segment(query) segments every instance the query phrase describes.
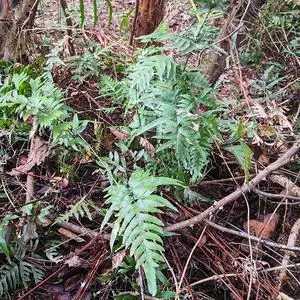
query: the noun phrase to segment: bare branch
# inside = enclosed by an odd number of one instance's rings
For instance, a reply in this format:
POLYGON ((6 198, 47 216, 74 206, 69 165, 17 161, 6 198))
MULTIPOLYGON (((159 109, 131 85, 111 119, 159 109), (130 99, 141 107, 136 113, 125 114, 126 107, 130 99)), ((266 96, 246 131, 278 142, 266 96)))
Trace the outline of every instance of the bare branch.
POLYGON ((300 140, 298 140, 285 154, 280 157, 274 162, 257 174, 249 183, 245 184, 240 188, 238 188, 232 193, 223 198, 200 214, 182 222, 165 227, 165 231, 176 231, 193 225, 201 222, 207 218, 212 214, 216 212, 224 206, 238 199, 242 195, 252 190, 267 176, 274 171, 285 165, 290 161, 292 156, 299 151, 300 145, 300 140))

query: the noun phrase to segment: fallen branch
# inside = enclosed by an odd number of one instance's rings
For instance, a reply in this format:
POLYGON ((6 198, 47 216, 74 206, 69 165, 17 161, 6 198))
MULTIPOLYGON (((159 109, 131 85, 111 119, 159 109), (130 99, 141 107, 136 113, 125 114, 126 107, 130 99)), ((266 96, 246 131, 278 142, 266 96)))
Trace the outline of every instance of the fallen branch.
POLYGON ((270 179, 273 183, 276 183, 280 185, 285 188, 286 191, 291 194, 291 195, 300 197, 300 188, 293 183, 292 181, 285 177, 280 175, 272 175, 271 174, 270 179))
POLYGON ((79 226, 69 222, 64 221, 61 221, 57 222, 57 224, 66 229, 70 231, 79 235, 90 236, 88 237, 95 238, 101 238, 107 240, 111 239, 110 238, 110 235, 106 234, 101 234, 98 232, 88 229, 84 227, 79 226))
MULTIPOLYGON (((252 190, 259 195, 267 198, 280 199, 278 200, 284 199, 291 200, 300 201, 300 197, 293 196, 282 194, 278 194, 268 193, 260 190, 256 188, 252 190)), ((291 204, 295 204, 293 203, 288 203, 291 204)))
MULTIPOLYGON (((292 228, 288 239, 287 246, 287 247, 292 248, 293 248, 296 243, 298 235, 299 235, 300 227, 300 219, 298 219, 294 224, 292 228)), ((279 275, 279 289, 280 291, 281 287, 283 281, 286 276, 287 265, 288 265, 290 259, 291 253, 288 251, 286 251, 281 264, 283 266, 283 270, 282 268, 279 275)))
POLYGON ((205 223, 210 226, 222 232, 223 232, 238 236, 243 238, 250 239, 257 242, 267 245, 274 248, 277 248, 290 251, 295 251, 300 252, 300 247, 296 247, 293 245, 289 245, 280 244, 270 241, 253 236, 245 232, 241 232, 224 227, 207 220, 205 220, 205 223))
POLYGON ((244 194, 252 190, 267 176, 274 171, 281 167, 285 165, 290 161, 292 156, 299 151, 300 147, 300 139, 283 155, 280 157, 273 163, 257 174, 249 183, 245 184, 240 188, 237 189, 232 193, 218 201, 218 202, 207 209, 203 212, 196 216, 182 222, 165 227, 165 231, 176 231, 193 225, 201 222, 220 209, 224 206, 234 201, 244 194))
MULTIPOLYGON (((262 171, 247 184, 246 184, 231 194, 225 197, 209 208, 200 214, 185 221, 172 225, 166 227, 164 231, 174 231, 179 230, 203 221, 205 219, 211 214, 215 212, 225 205, 235 200, 244 193, 248 192, 254 189, 256 185, 268 175, 272 172, 276 170, 289 162, 292 156, 299 150, 300 146, 300 141, 297 141, 294 146, 290 148, 287 152, 276 161, 267 167, 262 171)), ((101 238, 107 240, 111 239, 109 234, 101 234, 95 231, 70 223, 70 222, 61 221, 56 223, 57 224, 79 235, 88 236, 94 238, 101 238)), ((260 242, 270 246, 286 250, 295 251, 300 251, 300 248, 296 247, 289 247, 285 245, 275 243, 270 241, 262 240, 258 238, 250 236, 252 240, 260 242)), ((208 225, 212 226, 217 229, 222 231, 226 230, 226 232, 237 235, 242 237, 249 238, 249 235, 246 233, 240 233, 236 231, 222 227, 210 221, 206 221, 208 225)))
MULTIPOLYGON (((34 197, 34 172, 29 172, 27 173, 26 190, 26 194, 25 205, 29 205, 28 204, 34 197)), ((21 230, 22 230, 25 224, 27 214, 24 212, 23 212, 18 225, 21 230)))

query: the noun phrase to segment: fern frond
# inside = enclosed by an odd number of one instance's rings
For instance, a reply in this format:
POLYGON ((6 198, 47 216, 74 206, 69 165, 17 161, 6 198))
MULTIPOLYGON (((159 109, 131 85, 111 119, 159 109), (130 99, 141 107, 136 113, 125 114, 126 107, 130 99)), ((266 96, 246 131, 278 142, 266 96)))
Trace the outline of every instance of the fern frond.
POLYGON ((0 296, 2 296, 12 292, 22 285, 26 290, 28 287, 28 283, 34 281, 34 283, 38 283, 43 279, 44 275, 44 270, 29 263, 24 261, 19 261, 19 263, 13 263, 5 265, 0 268, 0 296))
MULTIPOLYGON (((199 71, 186 69, 169 57, 163 55, 151 54, 154 49, 141 56, 135 65, 131 66, 127 79, 123 80, 124 90, 124 98, 127 98, 128 107, 137 109, 138 113, 130 125, 132 136, 146 135, 147 140, 156 139, 156 153, 161 158, 166 157, 165 153, 171 151, 175 153, 175 158, 178 165, 174 168, 174 160, 168 161, 164 160, 164 164, 175 170, 180 169, 191 175, 192 182, 199 180, 202 176, 203 170, 209 161, 209 157, 214 140, 220 136, 216 116, 216 105, 211 93, 212 89, 204 76, 199 71)), ((176 171, 171 177, 177 178, 176 171)))
POLYGON ((51 262, 58 263, 61 261, 62 261, 63 256, 58 252, 58 249, 61 244, 61 242, 56 240, 50 240, 48 244, 47 242, 45 253, 46 256, 51 262))
POLYGON ((56 222, 63 221, 69 221, 70 218, 74 217, 78 220, 81 218, 86 216, 90 220, 92 220, 92 216, 91 214, 90 207, 92 206, 86 198, 87 197, 84 197, 80 200, 77 203, 71 207, 71 209, 63 214, 61 214, 56 218, 56 222))
POLYGON ((162 236, 164 236, 163 225, 162 221, 152 214, 157 213, 163 213, 162 208, 165 207, 175 210, 177 209, 168 201, 162 197, 153 194, 159 185, 182 185, 179 181, 170 178, 149 176, 149 173, 142 170, 135 170, 132 174, 129 180, 125 183, 118 183, 107 188, 107 202, 110 206, 102 223, 101 230, 114 214, 117 217, 113 224, 110 245, 112 249, 117 235, 123 236, 122 242, 125 247, 130 249, 130 255, 134 256, 136 261, 136 268, 142 267, 145 273, 150 293, 155 296, 157 290, 156 281, 156 269, 159 265, 159 263, 164 261, 161 254, 164 250, 162 243, 162 236))
POLYGON ((100 88, 101 96, 104 97, 110 96, 115 98, 114 99, 121 102, 125 97, 125 85, 121 82, 115 80, 106 75, 104 75, 100 77, 100 88))
POLYGON ((179 67, 170 57, 162 55, 156 55, 152 56, 148 56, 144 57, 131 67, 130 72, 128 76, 129 84, 129 105, 135 105, 140 101, 137 101, 139 96, 147 91, 149 87, 152 80, 158 80, 162 82, 165 79, 171 81, 175 81, 178 67, 179 67))

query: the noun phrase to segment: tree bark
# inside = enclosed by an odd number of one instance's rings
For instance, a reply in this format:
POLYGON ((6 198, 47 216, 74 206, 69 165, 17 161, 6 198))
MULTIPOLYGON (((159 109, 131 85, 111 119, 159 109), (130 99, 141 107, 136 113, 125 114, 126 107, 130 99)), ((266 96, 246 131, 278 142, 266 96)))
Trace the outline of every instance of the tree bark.
MULTIPOLYGON (((250 0, 249 5, 243 1, 239 0, 231 0, 226 13, 227 17, 224 16, 224 23, 220 31, 219 35, 217 39, 219 42, 218 46, 228 54, 223 53, 221 54, 215 52, 211 53, 209 59, 211 63, 208 68, 206 74, 211 84, 215 84, 219 78, 224 72, 226 65, 226 59, 230 54, 230 43, 231 39, 235 32, 241 28, 234 28, 233 24, 237 21, 241 21, 247 24, 251 23, 258 18, 259 8, 259 0, 250 0)), ((245 37, 245 35, 239 34, 236 41, 236 47, 238 48, 245 37)))
POLYGON ((12 4, 11 0, 0 0, 0 57, 4 56, 3 55, 3 51, 5 43, 5 37, 6 37, 10 27, 12 26, 12 4))
POLYGON ((0 56, 5 60, 15 61, 19 61, 23 58, 26 48, 26 42, 25 35, 26 34, 22 35, 23 30, 26 29, 31 28, 33 25, 39 0, 23 0, 19 1, 13 0, 0 0, 0 56))
POLYGON ((162 21, 164 17, 164 12, 163 8, 164 4, 164 0, 136 0, 137 6, 136 14, 134 22, 133 27, 132 37, 138 37, 149 34, 155 31, 155 30, 162 21))

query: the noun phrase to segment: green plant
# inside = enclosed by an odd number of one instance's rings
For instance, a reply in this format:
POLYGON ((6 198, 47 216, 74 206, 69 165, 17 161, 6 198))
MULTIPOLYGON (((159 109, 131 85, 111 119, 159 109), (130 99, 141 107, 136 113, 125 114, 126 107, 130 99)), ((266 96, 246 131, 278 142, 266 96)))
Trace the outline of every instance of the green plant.
POLYGON ((8 241, 7 241, 9 233, 8 226, 9 222, 18 218, 18 216, 17 215, 13 215, 7 214, 3 219, 0 224, 0 253, 3 253, 6 257, 9 262, 11 262, 11 260, 10 258, 12 253, 11 252, 8 241))
POLYGON ((0 88, 0 107, 6 109, 11 108, 10 113, 16 112, 24 121, 28 121, 32 123, 32 134, 37 132, 41 135, 50 129, 53 144, 62 144, 66 146, 71 146, 77 150, 77 144, 86 147, 86 143, 81 139, 76 136, 86 128, 87 121, 79 121, 78 117, 75 113, 72 120, 71 115, 72 109, 64 104, 63 92, 56 88, 48 73, 45 73, 35 78, 31 78, 26 72, 21 73, 7 76, 3 84, 0 88))
MULTIPOLYGON (((85 4, 83 0, 80 0, 79 3, 80 22, 81 26, 82 26, 86 25, 87 19, 86 21, 85 12, 85 4)), ((93 24, 96 25, 98 21, 98 13, 99 1, 97 0, 93 0, 92 4, 93 14, 93 24)), ((113 8, 110 0, 105 0, 105 3, 107 7, 108 11, 108 26, 109 28, 112 22, 113 8)), ((102 4, 102 1, 99 2, 102 4)))
POLYGON ((260 11, 260 18, 252 26, 250 35, 249 44, 246 51, 253 56, 262 54, 270 60, 281 62, 284 60, 290 62, 285 64, 290 71, 290 63, 293 63, 297 69, 299 62, 299 51, 293 46, 297 45, 297 39, 299 39, 300 26, 299 7, 299 3, 291 0, 286 0, 282 1, 278 0, 270 0, 263 5, 260 11))
POLYGON ((37 267, 25 261, 22 260, 16 263, 7 264, 3 265, 0 269, 0 297, 1 297, 13 291, 17 288, 21 286, 26 289, 28 288, 28 284, 33 282, 36 284, 42 280, 44 275, 44 271, 41 267, 37 267))
POLYGON ((213 42, 217 37, 219 31, 218 27, 212 25, 212 20, 221 16, 222 15, 224 3, 221 1, 207 1, 206 2, 201 1, 201 10, 194 4, 194 12, 197 18, 197 22, 188 28, 182 33, 173 33, 168 31, 168 24, 166 21, 161 23, 157 29, 151 34, 139 38, 144 42, 155 41, 170 41, 172 47, 174 47, 183 55, 189 54, 201 51, 202 52, 209 50, 215 51, 220 53, 224 53, 223 49, 219 47, 213 42))
POLYGON ((121 20, 120 22, 119 29, 120 33, 126 34, 126 33, 130 32, 130 18, 133 12, 134 12, 134 8, 132 8, 127 11, 121 16, 121 20))
POLYGON ((86 216, 89 220, 92 220, 92 216, 91 214, 90 207, 95 207, 92 203, 87 200, 86 201, 86 197, 84 197, 72 206, 70 210, 60 215, 56 218, 56 222, 65 221, 70 221, 68 220, 72 217, 74 217, 78 220, 82 217, 86 216))
POLYGON ((107 199, 106 203, 110 205, 102 224, 101 229, 106 225, 113 215, 117 217, 113 223, 110 244, 112 249, 118 235, 122 235, 122 243, 125 247, 130 249, 130 255, 135 257, 136 263, 136 269, 142 267, 145 273, 148 285, 149 292, 154 296, 157 291, 157 269, 160 263, 164 261, 162 254, 164 250, 162 246, 162 236, 164 236, 163 225, 162 221, 153 214, 158 213, 164 213, 160 208, 166 207, 175 210, 177 209, 168 201, 162 197, 154 194, 158 186, 165 185, 181 185, 179 181, 168 178, 150 176, 148 172, 139 169, 134 171, 128 180, 124 180, 120 182, 116 182, 107 189, 107 199))
MULTIPOLYGON (((102 81, 102 88, 106 91, 116 92, 118 99, 122 93, 127 107, 137 109, 137 113, 129 126, 132 136, 146 135, 146 138, 155 139, 157 157, 162 159, 170 156, 170 160, 163 160, 166 165, 171 164, 171 169, 181 169, 190 174, 193 183, 202 177, 202 171, 206 167, 214 139, 218 139, 218 127, 215 110, 216 106, 211 94, 211 89, 204 76, 197 70, 188 70, 167 56, 154 54, 160 49, 150 49, 141 54, 137 62, 129 68, 129 75, 123 82, 123 88, 116 89, 110 80, 102 81), (174 153, 174 156, 170 155, 170 151, 174 153), (109 87, 104 87, 107 82, 109 87)), ((176 173, 171 175, 176 178, 176 173)))
POLYGON ((88 78, 94 76, 99 76, 101 66, 105 65, 104 64, 102 57, 103 56, 107 56, 107 49, 103 49, 102 51, 97 51, 93 53, 89 52, 91 51, 86 51, 83 55, 79 56, 72 56, 67 60, 71 62, 70 66, 72 71, 71 71, 74 76, 74 79, 77 80, 82 83, 88 78))
MULTIPOLYGON (((18 215, 6 215, 0 225, 0 253, 4 254, 8 262, 3 264, 0 268, 0 297, 14 291, 21 286, 26 289, 28 288, 28 284, 32 282, 37 283, 43 279, 44 273, 44 269, 40 266, 34 265, 28 261, 26 257, 27 245, 24 243, 25 239, 26 231, 28 227, 24 227, 24 231, 21 237, 16 236, 16 235, 9 223, 18 219, 18 215)), ((43 210, 37 215, 37 218, 43 218, 45 209, 43 210)), ((23 212, 32 212, 32 205, 23 210, 23 212)), ((32 223, 29 222, 27 225, 32 223)))
POLYGON ((261 77, 252 83, 251 87, 253 88, 257 95, 267 97, 265 98, 270 98, 275 95, 276 89, 277 88, 279 83, 284 80, 284 77, 280 76, 280 71, 283 71, 283 66, 277 63, 273 62, 272 62, 269 67, 265 70, 261 77))

